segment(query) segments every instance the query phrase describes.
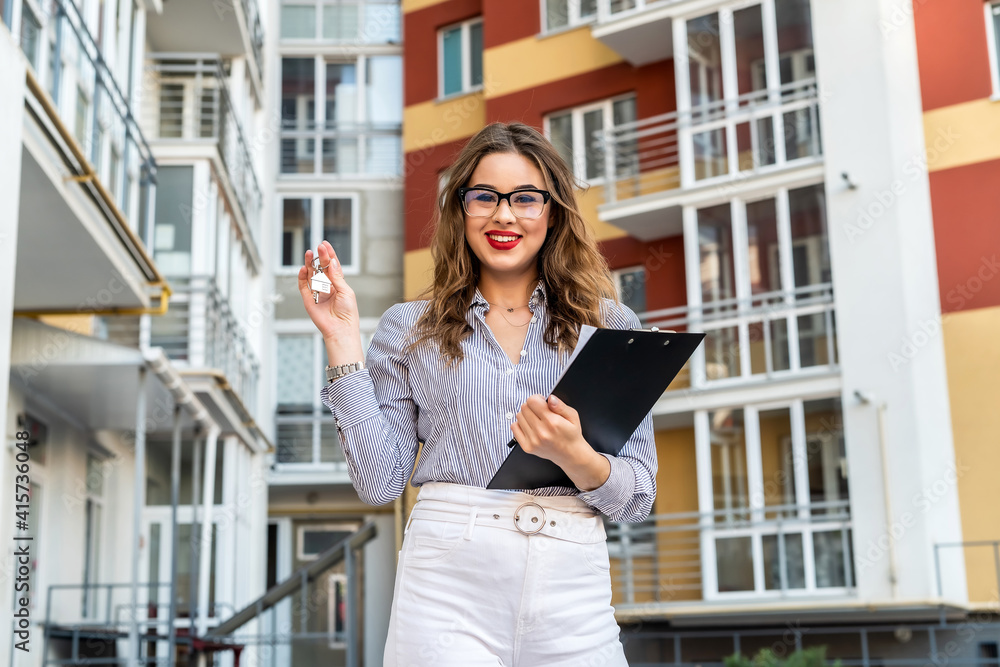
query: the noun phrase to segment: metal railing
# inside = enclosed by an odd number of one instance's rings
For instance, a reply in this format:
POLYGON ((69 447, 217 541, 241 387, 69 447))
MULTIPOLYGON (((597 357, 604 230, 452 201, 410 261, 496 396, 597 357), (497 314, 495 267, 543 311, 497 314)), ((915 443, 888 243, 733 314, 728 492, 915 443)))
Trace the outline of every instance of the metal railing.
MULTIPOLYGON (((757 508, 735 508, 704 512, 687 512, 651 515, 643 522, 636 524, 610 524, 607 533, 616 593, 621 596, 620 604, 668 603, 679 600, 702 600, 719 592, 705 591, 703 552, 706 541, 739 538, 774 540, 775 553, 767 564, 771 575, 770 582, 760 581, 745 594, 764 599, 786 596, 797 591, 818 588, 815 573, 811 582, 802 578, 800 563, 793 569, 788 551, 788 537, 811 541, 815 533, 839 533, 835 558, 841 562, 829 575, 843 583, 842 588, 852 588, 854 584, 850 531, 851 525, 849 502, 844 500, 800 505, 774 505, 757 508)), ((813 544, 814 549, 802 550, 803 554, 811 552, 817 562, 826 556, 813 544)), ((751 550, 744 565, 752 567, 755 551, 751 550)), ((713 569, 721 566, 716 560, 706 565, 713 569)))
POLYGON ((837 359, 834 295, 831 283, 822 283, 788 290, 778 290, 756 294, 746 299, 733 298, 717 300, 695 306, 684 306, 638 313, 642 326, 673 330, 694 330, 707 333, 705 345, 706 367, 690 374, 692 384, 754 376, 770 377, 799 370, 805 367, 837 367, 837 359), (743 358, 749 362, 744 369, 743 358))
MULTIPOLYGON (((219 290, 214 277, 205 275, 169 278, 173 293, 170 310, 167 314, 150 318, 147 346, 161 347, 170 359, 188 368, 217 370, 222 372, 233 389, 251 413, 255 412, 260 370, 260 364, 246 337, 243 326, 234 315, 228 299, 219 290)), ((138 348, 143 341, 140 317, 101 317, 101 337, 116 343, 138 348)))
POLYGON ((594 132, 592 143, 595 154, 603 156, 605 177, 604 194, 607 203, 709 182, 733 181, 782 166, 797 159, 820 156, 818 92, 814 78, 791 82, 773 90, 759 90, 728 100, 715 101, 684 111, 677 111, 611 127, 594 132))
POLYGON ((155 53, 150 55, 146 68, 146 89, 150 92, 144 101, 142 119, 148 135, 160 141, 181 142, 211 142, 217 145, 218 153, 244 219, 258 242, 261 238, 260 217, 262 194, 242 126, 236 115, 226 81, 227 75, 222 63, 216 56, 204 55, 155 53))
POLYGON ((259 597, 208 632, 207 638, 228 640, 246 646, 270 647, 268 654, 262 652, 258 664, 278 665, 275 645, 301 641, 326 641, 329 646, 344 647, 346 667, 358 667, 362 660, 359 649, 360 641, 359 609, 363 603, 360 587, 357 552, 376 536, 376 525, 370 521, 259 597), (345 569, 340 578, 333 580, 334 589, 309 590, 320 578, 342 562, 345 569), (328 610, 326 631, 311 630, 311 619, 324 604, 328 610), (244 633, 237 632, 255 620, 256 627, 244 633), (329 596, 339 597, 338 604, 332 604, 329 596), (278 620, 281 613, 287 613, 288 620, 278 620))
POLYGON ((958 550, 958 554, 962 559, 968 583, 979 587, 968 592, 970 602, 1000 609, 1000 540, 979 540, 948 543, 935 543, 934 548, 934 557, 937 593, 939 598, 944 597, 942 550, 958 550), (981 574, 992 569, 992 577, 969 577, 969 569, 973 569, 981 574))
POLYGON ((334 174, 342 176, 392 176, 401 174, 402 158, 401 126, 397 124, 356 124, 332 123, 323 128, 310 121, 286 120, 282 122, 280 168, 282 175, 297 174, 334 174))
MULTIPOLYGON (((74 165, 77 172, 98 179, 131 229, 147 246, 151 247, 153 201, 156 181, 156 162, 133 113, 130 94, 124 93, 89 30, 77 4, 68 0, 48 0, 45 6, 49 14, 38 15, 29 3, 21 2, 21 46, 39 83, 50 96, 60 119, 73 134, 86 163, 74 165)), ((12 15, 14 2, 10 2, 8 9, 12 15)))
MULTIPOLYGON (((145 646, 158 644, 167 645, 170 622, 170 582, 152 582, 138 584, 141 598, 137 605, 131 604, 131 583, 73 584, 48 585, 44 626, 45 647, 43 665, 91 665, 132 664, 130 655, 117 655, 114 650, 102 651, 101 644, 113 646, 128 639, 131 626, 137 626, 140 646, 138 661, 142 665, 174 664, 163 649, 141 650, 145 646), (68 656, 60 658, 51 646, 57 641, 67 642, 68 656)), ((177 644, 191 644, 190 615, 180 606, 181 615, 173 621, 178 630, 177 644)), ((230 618, 234 611, 232 604, 216 602, 209 605, 209 627, 218 624, 223 616, 230 618)))
POLYGON ((310 470, 325 468, 346 470, 343 451, 339 443, 339 436, 334 419, 326 407, 322 406, 319 410, 321 416, 309 415, 291 415, 279 413, 276 417, 277 436, 276 441, 275 464, 282 469, 298 469, 303 465, 308 465, 310 470))

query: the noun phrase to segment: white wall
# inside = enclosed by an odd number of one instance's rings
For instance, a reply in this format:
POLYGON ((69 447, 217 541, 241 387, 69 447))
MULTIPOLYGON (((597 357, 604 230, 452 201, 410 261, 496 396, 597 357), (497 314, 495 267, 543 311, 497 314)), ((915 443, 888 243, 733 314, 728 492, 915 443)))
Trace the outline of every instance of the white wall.
MULTIPOLYGON (((935 594, 933 543, 961 540, 957 489, 947 475, 954 462, 945 362, 939 324, 940 310, 928 179, 926 173, 913 166, 925 153, 914 28, 909 0, 812 0, 827 179, 826 184, 838 332, 844 384, 844 417, 855 525, 854 548, 861 597, 880 601, 891 597, 888 524, 895 524, 899 599, 929 599, 935 594), (854 399, 856 389, 887 403, 887 436, 892 519, 886 520, 875 408, 854 399), (914 357, 894 364, 906 341, 921 341, 914 357), (840 173, 847 172, 857 188, 848 190, 840 173), (934 488, 933 501, 922 493, 934 488)), ((959 600, 966 596, 962 566, 946 572, 946 588, 959 600)))

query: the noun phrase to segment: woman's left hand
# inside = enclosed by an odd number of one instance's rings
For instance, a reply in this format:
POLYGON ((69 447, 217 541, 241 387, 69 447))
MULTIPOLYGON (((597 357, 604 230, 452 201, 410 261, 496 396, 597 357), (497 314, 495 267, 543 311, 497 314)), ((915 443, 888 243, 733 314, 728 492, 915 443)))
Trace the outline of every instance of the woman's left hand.
POLYGON ((610 473, 610 465, 605 457, 597 453, 583 437, 578 412, 573 408, 550 394, 548 401, 540 394, 534 394, 528 398, 519 411, 511 429, 517 442, 525 452, 550 460, 560 466, 581 490, 591 490, 602 485, 610 473))

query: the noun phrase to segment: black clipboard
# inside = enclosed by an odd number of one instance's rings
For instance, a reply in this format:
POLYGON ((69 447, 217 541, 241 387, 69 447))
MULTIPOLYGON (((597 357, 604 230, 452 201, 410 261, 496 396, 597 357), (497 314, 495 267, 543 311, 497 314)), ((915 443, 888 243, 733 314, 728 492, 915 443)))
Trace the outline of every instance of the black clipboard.
MULTIPOLYGON (((616 456, 705 337, 705 333, 688 333, 635 329, 606 329, 584 325, 581 329, 580 341, 551 393, 579 412, 583 437, 596 451, 616 456)), ((486 488, 528 490, 551 486, 575 486, 564 471, 553 462, 524 452, 513 438, 508 445, 513 448, 486 488)))

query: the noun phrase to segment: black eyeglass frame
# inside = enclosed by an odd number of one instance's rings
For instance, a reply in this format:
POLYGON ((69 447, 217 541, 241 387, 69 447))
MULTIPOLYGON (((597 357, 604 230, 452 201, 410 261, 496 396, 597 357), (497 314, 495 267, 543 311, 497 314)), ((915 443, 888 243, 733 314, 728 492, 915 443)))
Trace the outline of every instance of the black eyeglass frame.
MULTIPOLYGON (((530 188, 522 188, 506 193, 501 193, 493 188, 485 187, 460 187, 457 192, 462 209, 467 215, 471 215, 466 208, 465 195, 471 191, 486 191, 494 193, 498 197, 496 207, 489 215, 472 217, 489 217, 495 214, 500 206, 500 202, 506 199, 512 213, 519 218, 524 218, 514 213, 514 208, 510 198, 511 195, 525 192, 532 192, 542 195, 543 201, 542 205, 543 209, 550 199, 551 195, 549 191, 545 190, 530 188)), ((525 218, 526 219, 534 219, 541 216, 541 213, 533 218, 525 218)))

